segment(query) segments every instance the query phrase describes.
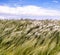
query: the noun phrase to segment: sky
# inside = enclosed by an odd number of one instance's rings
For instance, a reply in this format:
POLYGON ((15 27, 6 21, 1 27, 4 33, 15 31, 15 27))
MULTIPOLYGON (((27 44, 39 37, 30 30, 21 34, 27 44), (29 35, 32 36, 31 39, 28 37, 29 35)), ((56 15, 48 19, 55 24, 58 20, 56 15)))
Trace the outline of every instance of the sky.
POLYGON ((2 19, 7 18, 30 18, 41 19, 41 17, 49 17, 47 18, 55 17, 52 19, 56 19, 54 18, 59 19, 60 19, 60 4, 60 0, 0 0, 0 18, 4 18, 2 19), (58 16, 59 18, 57 18, 58 16))

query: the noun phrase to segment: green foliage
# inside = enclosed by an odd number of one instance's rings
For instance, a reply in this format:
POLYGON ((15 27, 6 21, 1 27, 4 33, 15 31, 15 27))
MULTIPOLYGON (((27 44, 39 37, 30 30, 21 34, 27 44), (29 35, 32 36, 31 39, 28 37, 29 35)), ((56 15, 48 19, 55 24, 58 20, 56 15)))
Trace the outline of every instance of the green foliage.
POLYGON ((27 20, 0 20, 0 55, 60 55, 60 22, 56 20, 52 21, 53 20, 29 20, 25 19, 27 20))

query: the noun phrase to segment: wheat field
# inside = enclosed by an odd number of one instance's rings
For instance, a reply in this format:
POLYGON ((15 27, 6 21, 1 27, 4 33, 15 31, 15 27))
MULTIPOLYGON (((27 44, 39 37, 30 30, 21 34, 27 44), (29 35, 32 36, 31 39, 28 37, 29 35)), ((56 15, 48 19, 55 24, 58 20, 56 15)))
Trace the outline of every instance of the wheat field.
POLYGON ((27 20, 0 20, 0 55, 60 55, 60 21, 56 20, 31 20, 25 19, 27 20))

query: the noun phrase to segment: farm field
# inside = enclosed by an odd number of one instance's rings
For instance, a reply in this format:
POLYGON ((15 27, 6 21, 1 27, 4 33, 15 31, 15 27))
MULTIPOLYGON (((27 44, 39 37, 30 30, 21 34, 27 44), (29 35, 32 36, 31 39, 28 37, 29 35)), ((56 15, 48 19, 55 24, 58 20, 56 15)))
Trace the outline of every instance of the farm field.
POLYGON ((0 55, 60 55, 60 21, 58 20, 30 20, 26 19, 24 20, 20 19, 22 20, 0 20, 0 55))

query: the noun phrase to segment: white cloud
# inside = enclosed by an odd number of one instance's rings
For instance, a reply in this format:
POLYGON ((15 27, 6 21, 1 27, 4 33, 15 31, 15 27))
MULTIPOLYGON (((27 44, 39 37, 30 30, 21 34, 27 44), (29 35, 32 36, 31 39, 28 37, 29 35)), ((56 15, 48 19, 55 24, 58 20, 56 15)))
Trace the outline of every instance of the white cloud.
POLYGON ((12 7, 4 6, 0 6, 0 13, 8 14, 19 15, 25 15, 38 16, 60 16, 60 11, 56 10, 51 10, 40 7, 34 6, 30 5, 32 6, 28 6, 18 7, 12 7))
POLYGON ((51 2, 58 3, 58 1, 56 0, 54 0, 51 2))

